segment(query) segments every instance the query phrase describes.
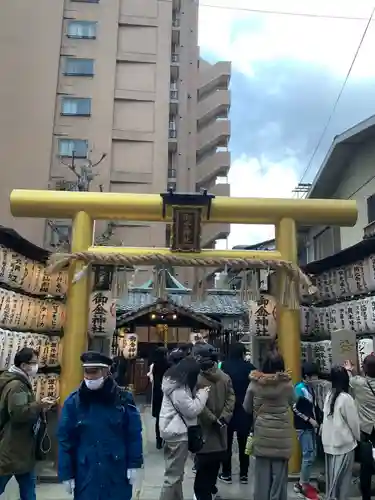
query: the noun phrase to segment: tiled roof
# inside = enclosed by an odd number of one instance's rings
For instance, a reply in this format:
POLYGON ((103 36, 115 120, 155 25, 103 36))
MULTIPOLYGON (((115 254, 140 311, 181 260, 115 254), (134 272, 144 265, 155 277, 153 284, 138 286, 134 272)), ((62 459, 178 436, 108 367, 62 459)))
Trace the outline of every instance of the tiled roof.
POLYGON ((27 258, 40 262, 46 262, 50 256, 50 252, 39 247, 24 239, 21 235, 11 228, 8 228, 0 225, 0 245, 10 249, 22 255, 27 258))
POLYGON ((336 267, 346 266, 365 258, 375 253, 375 237, 371 237, 363 240, 352 246, 348 247, 341 251, 331 256, 325 258, 321 260, 312 262, 303 267, 302 269, 305 273, 312 274, 319 274, 336 267))
POLYGON ((191 307, 185 307, 177 304, 176 301, 161 299, 157 299, 157 300, 140 308, 136 311, 129 311, 125 312, 117 318, 120 322, 122 321, 129 322, 135 319, 140 316, 143 316, 148 313, 153 312, 153 310, 159 306, 163 309, 165 308, 168 310, 173 307, 173 312, 183 316, 188 316, 200 323, 214 329, 220 328, 220 322, 207 315, 203 314, 197 312, 192 310, 191 307))
MULTIPOLYGON (((177 305, 190 309, 196 313, 212 316, 241 316, 248 313, 248 309, 245 304, 240 300, 236 292, 228 290, 209 290, 203 301, 193 301, 192 296, 190 291, 184 292, 177 290, 171 290, 167 297, 177 305)), ((156 303, 158 299, 151 292, 147 290, 136 289, 128 292, 127 296, 117 301, 117 315, 124 313, 134 312, 143 307, 152 303, 156 303)))

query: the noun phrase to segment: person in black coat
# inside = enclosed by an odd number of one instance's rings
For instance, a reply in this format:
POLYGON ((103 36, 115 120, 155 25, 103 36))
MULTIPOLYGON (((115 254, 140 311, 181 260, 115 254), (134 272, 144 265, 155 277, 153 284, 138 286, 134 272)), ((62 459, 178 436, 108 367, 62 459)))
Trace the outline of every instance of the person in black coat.
POLYGON ((113 363, 111 368, 111 372, 112 376, 116 382, 120 387, 127 387, 129 383, 129 376, 128 369, 129 361, 122 355, 113 358, 113 363))
POLYGON ((249 456, 245 454, 245 450, 247 439, 251 429, 252 421, 252 417, 245 412, 243 408, 243 404, 245 396, 249 383, 249 374, 256 368, 249 362, 245 361, 246 347, 241 343, 236 343, 231 347, 228 360, 222 362, 221 369, 230 376, 235 394, 236 400, 233 416, 228 426, 228 445, 226 457, 222 464, 222 471, 219 475, 219 479, 224 482, 230 484, 232 481, 232 471, 231 467, 232 457, 232 449, 234 433, 236 432, 239 451, 240 473, 240 482, 245 485, 248 481, 249 456))
POLYGON ((163 347, 158 347, 155 351, 153 359, 152 370, 152 416, 156 419, 155 424, 156 445, 157 449, 162 449, 163 445, 163 441, 160 435, 159 424, 159 417, 163 398, 162 385, 163 376, 169 367, 169 364, 167 358, 167 349, 163 347))

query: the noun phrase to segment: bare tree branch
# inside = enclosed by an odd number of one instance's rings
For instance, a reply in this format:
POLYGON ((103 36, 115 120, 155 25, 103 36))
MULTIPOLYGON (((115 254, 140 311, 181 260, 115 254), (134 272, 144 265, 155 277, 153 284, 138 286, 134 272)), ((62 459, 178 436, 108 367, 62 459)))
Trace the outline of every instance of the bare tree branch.
MULTIPOLYGON (((98 161, 94 162, 89 158, 87 158, 87 163, 76 166, 76 156, 73 150, 72 155, 71 163, 64 162, 61 156, 60 159, 60 163, 70 169, 78 179, 75 183, 71 183, 71 187, 65 190, 70 191, 88 192, 92 181, 100 173, 92 171, 96 167, 106 158, 107 154, 103 153, 98 161)), ((49 245, 58 251, 68 251, 71 242, 69 236, 68 237, 59 230, 59 226, 53 221, 50 220, 46 222, 57 237, 58 243, 49 245)), ((103 233, 95 239, 95 243, 104 245, 109 243, 114 233, 115 224, 112 221, 107 223, 107 227, 103 233)), ((104 188, 102 184, 99 187, 100 192, 103 192, 104 188)))

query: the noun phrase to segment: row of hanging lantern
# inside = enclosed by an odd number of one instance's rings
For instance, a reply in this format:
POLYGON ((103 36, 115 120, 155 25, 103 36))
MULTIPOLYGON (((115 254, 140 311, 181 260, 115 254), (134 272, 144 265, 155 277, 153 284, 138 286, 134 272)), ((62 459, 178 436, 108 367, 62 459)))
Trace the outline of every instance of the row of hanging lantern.
POLYGON ((63 329, 66 315, 64 299, 67 290, 68 274, 66 270, 51 275, 44 261, 35 261, 5 246, 0 246, 0 371, 7 370, 13 364, 16 353, 24 347, 30 347, 38 353, 38 363, 40 371, 32 381, 37 399, 49 396, 54 397, 59 397, 59 368, 61 360, 63 342, 61 336, 63 329))

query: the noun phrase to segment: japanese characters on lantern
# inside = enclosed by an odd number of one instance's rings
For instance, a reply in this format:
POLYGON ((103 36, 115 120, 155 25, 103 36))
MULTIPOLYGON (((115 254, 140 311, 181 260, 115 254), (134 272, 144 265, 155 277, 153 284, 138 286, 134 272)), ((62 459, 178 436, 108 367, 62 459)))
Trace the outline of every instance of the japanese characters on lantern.
POLYGON ((124 336, 123 350, 123 354, 126 359, 134 359, 137 357, 138 349, 138 337, 136 334, 132 333, 126 333, 124 336))
POLYGON ((258 337, 274 338, 277 332, 276 319, 276 300, 270 295, 262 295, 258 301, 250 301, 249 308, 249 325, 250 333, 258 337))
POLYGON ((29 259, 18 253, 10 249, 0 246, 0 283, 4 284, 15 290, 38 296, 50 296, 61 297, 66 294, 68 282, 68 272, 65 270, 51 274, 47 269, 46 264, 29 259))
POLYGON ((90 317, 89 332, 92 336, 105 337, 111 337, 116 327, 116 300, 112 298, 112 291, 96 291, 91 294, 90 305, 90 317))

